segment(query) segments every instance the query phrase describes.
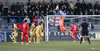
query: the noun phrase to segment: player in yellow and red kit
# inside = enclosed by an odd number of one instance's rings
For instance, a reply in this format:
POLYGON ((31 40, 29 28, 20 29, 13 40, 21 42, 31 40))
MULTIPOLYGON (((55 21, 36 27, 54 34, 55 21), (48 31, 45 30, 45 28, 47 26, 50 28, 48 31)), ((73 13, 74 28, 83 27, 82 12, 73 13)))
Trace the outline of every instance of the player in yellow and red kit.
POLYGON ((43 23, 41 21, 41 25, 39 26, 41 26, 40 35, 40 41, 43 41, 44 35, 43 27, 43 23))
POLYGON ((38 44, 40 41, 40 33, 41 29, 41 25, 40 22, 36 28, 35 27, 35 31, 37 39, 38 40, 36 40, 38 44))
POLYGON ((16 43, 18 35, 18 29, 16 21, 14 24, 14 38, 13 42, 16 43))
POLYGON ((33 37, 33 41, 35 44, 35 22, 33 22, 30 29, 30 35, 31 35, 29 43, 31 43, 32 39, 32 35, 33 37))

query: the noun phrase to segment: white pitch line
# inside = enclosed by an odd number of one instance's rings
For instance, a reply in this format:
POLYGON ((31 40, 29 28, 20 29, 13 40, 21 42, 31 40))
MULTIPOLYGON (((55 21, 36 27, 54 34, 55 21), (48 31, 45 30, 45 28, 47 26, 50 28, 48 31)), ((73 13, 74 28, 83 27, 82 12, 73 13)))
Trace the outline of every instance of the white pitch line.
POLYGON ((95 50, 97 48, 91 48, 89 49, 95 50))
POLYGON ((100 47, 92 47, 89 49, 95 50, 96 49, 100 49, 100 47))

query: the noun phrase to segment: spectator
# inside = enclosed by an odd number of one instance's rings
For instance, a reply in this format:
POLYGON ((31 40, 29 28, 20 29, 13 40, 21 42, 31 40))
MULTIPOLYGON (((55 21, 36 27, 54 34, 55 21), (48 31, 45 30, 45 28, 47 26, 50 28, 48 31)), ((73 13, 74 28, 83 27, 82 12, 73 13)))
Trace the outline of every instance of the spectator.
POLYGON ((22 14, 20 10, 17 10, 16 15, 17 16, 21 16, 22 14))
MULTIPOLYGON (((15 18, 15 12, 13 11, 11 12, 11 16, 10 16, 11 17, 11 23, 13 23, 18 20, 15 18)), ((12 24, 12 28, 13 28, 13 24, 12 24)), ((10 11, 8 11, 10 13, 10 11)), ((8 17, 10 19, 10 18, 8 17)), ((8 16, 9 16, 9 15, 8 16)))
POLYGON ((8 9, 8 13, 7 16, 8 14, 7 21, 9 24, 11 17, 10 19, 11 13, 10 9, 9 11, 8 9))
POLYGON ((92 9, 93 7, 92 5, 89 0, 89 3, 87 5, 87 14, 91 13, 90 12, 90 10, 94 10, 92 9))
POLYGON ((8 8, 8 4, 7 2, 3 8, 3 12, 4 16, 7 16, 8 8))
POLYGON ((31 5, 29 5, 27 9, 28 13, 29 13, 31 9, 31 5))
POLYGON ((38 20, 36 16, 33 18, 33 22, 37 22, 38 20))
POLYGON ((36 14, 34 11, 32 16, 34 17, 32 18, 35 18, 36 14))
POLYGON ((68 13, 70 14, 66 14, 69 15, 73 15, 73 12, 68 13))
POLYGON ((14 2, 11 6, 11 10, 14 11, 15 11, 15 9, 16 7, 14 2))
POLYGON ((20 7, 21 9, 19 10, 24 10, 24 6, 23 2, 21 2, 20 7))
POLYGON ((100 6, 98 2, 97 0, 94 6, 95 15, 99 15, 100 14, 99 11, 99 6, 100 6))
POLYGON ((38 23, 37 20, 38 22, 38 20, 36 16, 33 18, 33 23, 34 21, 37 27, 38 23))
POLYGON ((66 15, 70 15, 69 11, 66 11, 66 15))
POLYGON ((62 7, 64 3, 62 0, 59 4, 59 9, 62 9, 62 7))
POLYGON ((53 10, 51 8, 48 14, 49 15, 54 15, 53 10))
POLYGON ((97 0, 96 3, 94 5, 94 10, 98 9, 97 10, 99 9, 99 4, 97 0))
POLYGON ((32 3, 30 2, 32 1, 28 0, 27 4, 28 6, 32 3))
POLYGON ((32 15, 32 10, 29 10, 28 15, 30 18, 32 15))
POLYGON ((85 12, 87 8, 87 6, 84 0, 83 1, 81 4, 81 9, 82 15, 85 15, 86 12, 85 12))
POLYGON ((74 5, 72 1, 71 0, 69 5, 71 6, 69 6, 73 11, 74 9, 74 5))
POLYGON ((70 1, 69 5, 69 9, 70 13, 74 11, 74 5, 72 1, 70 1))
POLYGON ((66 6, 66 10, 69 10, 69 4, 67 0, 65 0, 64 3, 66 6))
MULTIPOLYGON (((37 19, 38 17, 39 19, 40 14, 38 9, 36 12, 37 19)), ((45 13, 45 15, 46 15, 46 14, 45 13)))
POLYGON ((99 15, 100 14, 98 9, 95 9, 95 15, 99 15))
POLYGON ((61 10, 59 11, 60 13, 60 15, 65 15, 65 12, 61 10))
POLYGON ((15 11, 16 11, 21 9, 20 5, 21 7, 20 2, 17 2, 16 5, 15 11))
POLYGON ((95 2, 94 7, 95 15, 99 15, 99 6, 100 6, 97 0, 96 3, 95 2))
POLYGON ((41 15, 39 19, 38 18, 38 23, 42 23, 40 22, 44 23, 44 21, 41 15))
POLYGON ((16 19, 17 22, 17 18, 15 17, 16 15, 14 11, 12 11, 11 14, 11 22, 14 23, 16 19))
POLYGON ((23 12, 24 16, 27 16, 28 14, 28 12, 26 8, 25 8, 23 12))
POLYGON ((74 14, 76 15, 80 15, 81 6, 80 1, 81 0, 77 0, 76 4, 75 5, 75 10, 74 14))
POLYGON ((0 15, 1 17, 3 5, 0 1, 0 15))
POLYGON ((46 15, 49 15, 49 11, 47 7, 46 10, 46 15))
POLYGON ((27 20, 27 23, 30 23, 30 20, 28 16, 26 16, 23 21, 27 20))
POLYGON ((64 10, 64 15, 67 15, 66 10, 64 10))
POLYGON ((41 16, 46 16, 44 12, 45 11, 41 11, 41 16))
POLYGON ((20 10, 19 10, 16 12, 16 16, 18 16, 17 20, 19 20, 16 22, 20 22, 18 21, 23 19, 19 16, 22 16, 22 14, 20 10))
POLYGON ((88 15, 93 15, 93 11, 94 10, 90 9, 89 8, 88 15))
POLYGON ((59 11, 57 11, 56 15, 60 15, 59 11))

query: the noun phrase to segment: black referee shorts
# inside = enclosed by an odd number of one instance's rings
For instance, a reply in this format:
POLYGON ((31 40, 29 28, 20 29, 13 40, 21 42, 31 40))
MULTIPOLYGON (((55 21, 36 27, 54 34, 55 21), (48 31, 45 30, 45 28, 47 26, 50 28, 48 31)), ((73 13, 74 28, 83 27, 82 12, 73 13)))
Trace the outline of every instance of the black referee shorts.
POLYGON ((85 30, 82 31, 82 36, 89 36, 89 33, 87 29, 87 31, 85 30))

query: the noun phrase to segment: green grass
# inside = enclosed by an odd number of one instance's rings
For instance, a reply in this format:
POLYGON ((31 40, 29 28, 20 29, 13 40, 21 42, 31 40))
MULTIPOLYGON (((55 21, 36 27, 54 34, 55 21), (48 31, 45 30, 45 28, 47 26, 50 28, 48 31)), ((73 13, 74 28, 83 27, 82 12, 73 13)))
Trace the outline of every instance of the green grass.
POLYGON ((24 45, 20 45, 22 44, 20 42, 16 44, 14 44, 11 42, 3 42, 5 43, 0 42, 0 51, 100 51, 100 41, 92 41, 91 45, 88 44, 88 42, 83 43, 80 45, 79 41, 75 42, 75 43, 71 41, 55 41, 51 42, 44 42, 40 44, 36 44, 36 42, 34 45, 34 43, 27 45, 24 43, 24 45))

